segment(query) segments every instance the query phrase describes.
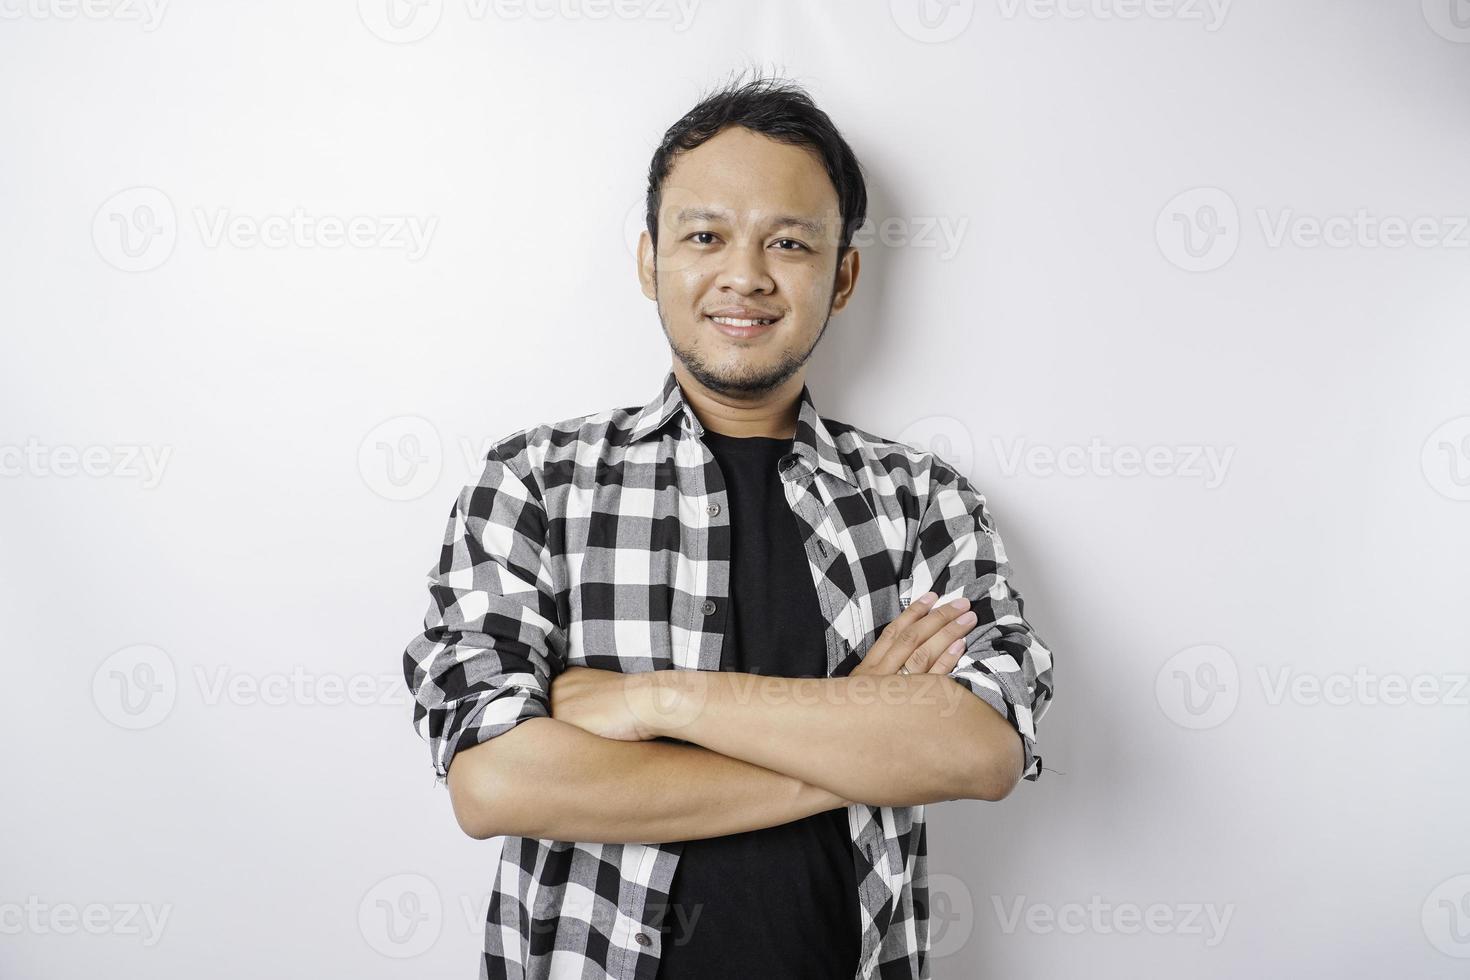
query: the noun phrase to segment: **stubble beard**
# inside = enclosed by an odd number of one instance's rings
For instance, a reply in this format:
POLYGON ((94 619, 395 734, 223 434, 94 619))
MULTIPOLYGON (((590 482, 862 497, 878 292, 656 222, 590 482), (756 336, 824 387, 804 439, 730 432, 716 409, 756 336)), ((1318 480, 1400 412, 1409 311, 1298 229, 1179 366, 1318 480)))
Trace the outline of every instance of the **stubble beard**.
POLYGON ((809 359, 827 330, 831 316, 831 303, 835 295, 835 287, 829 298, 829 307, 817 336, 804 353, 798 355, 789 349, 783 351, 779 360, 771 366, 740 373, 724 371, 713 366, 703 357, 696 342, 682 347, 675 340, 670 330, 657 286, 657 273, 655 269, 654 278, 657 311, 661 326, 672 351, 692 377, 707 390, 727 396, 744 397, 757 397, 773 391, 794 376, 809 359))

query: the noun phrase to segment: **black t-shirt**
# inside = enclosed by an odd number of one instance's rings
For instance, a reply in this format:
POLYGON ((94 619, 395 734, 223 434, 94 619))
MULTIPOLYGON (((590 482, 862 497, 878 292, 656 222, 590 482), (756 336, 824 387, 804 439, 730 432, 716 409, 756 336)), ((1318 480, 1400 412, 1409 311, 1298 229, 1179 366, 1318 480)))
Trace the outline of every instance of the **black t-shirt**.
MULTIPOLYGON (((857 971, 861 940, 858 899, 846 808, 840 807, 774 827, 684 842, 670 890, 670 906, 662 924, 663 941, 658 974, 659 980, 734 980, 795 978, 849 980, 857 971)), ((786 677, 826 677, 825 626, 797 526, 778 474, 778 461, 793 450, 793 438, 733 437, 706 430, 703 439, 714 455, 725 480, 731 526, 731 589, 720 668, 728 671, 786 677)))

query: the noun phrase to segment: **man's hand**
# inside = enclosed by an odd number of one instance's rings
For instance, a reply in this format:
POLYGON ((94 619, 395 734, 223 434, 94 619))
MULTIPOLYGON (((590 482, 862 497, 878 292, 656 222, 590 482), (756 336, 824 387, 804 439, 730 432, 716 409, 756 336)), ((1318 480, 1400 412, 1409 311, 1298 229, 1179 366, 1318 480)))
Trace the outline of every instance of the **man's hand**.
MULTIPOLYGON (((670 685, 682 678, 673 677, 673 670, 631 673, 575 666, 567 668, 554 678, 550 690, 552 717, 602 737, 628 741, 641 741, 664 737, 683 742, 673 736, 659 736, 657 725, 671 721, 687 721, 691 712, 697 712, 703 700, 696 693, 681 695, 678 688, 670 685)), ((798 805, 806 815, 842 807, 855 803, 819 786, 791 778, 798 805)))
POLYGON ((851 675, 875 674, 882 675, 896 674, 905 665, 910 673, 930 673, 949 674, 965 650, 964 639, 978 621, 975 613, 966 611, 971 603, 964 597, 936 608, 930 606, 938 597, 932 591, 915 599, 898 617, 888 624, 857 666, 851 671, 851 675))
POLYGON ((648 740, 656 736, 651 727, 654 680, 651 673, 630 673, 577 666, 567 668, 554 678, 550 692, 552 717, 606 738, 630 741, 648 740))

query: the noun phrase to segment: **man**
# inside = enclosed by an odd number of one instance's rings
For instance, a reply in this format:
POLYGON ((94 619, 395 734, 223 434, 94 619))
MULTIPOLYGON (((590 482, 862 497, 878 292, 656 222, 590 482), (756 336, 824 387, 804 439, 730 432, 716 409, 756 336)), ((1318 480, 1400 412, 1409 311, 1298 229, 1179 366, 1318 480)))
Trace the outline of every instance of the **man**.
POLYGON ((651 402, 521 430, 500 440, 453 505, 423 629, 403 655, 415 716, 461 828, 473 838, 505 837, 487 918, 481 978, 929 978, 925 803, 958 798, 997 800, 1040 773, 1034 730, 1052 697, 1052 656, 1026 619, 984 497, 940 458, 818 415, 803 375, 830 318, 849 302, 860 268, 851 237, 867 210, 860 165, 828 117, 791 84, 761 78, 711 94, 669 130, 650 167, 647 224, 637 249, 640 284, 658 308, 673 364, 651 402))

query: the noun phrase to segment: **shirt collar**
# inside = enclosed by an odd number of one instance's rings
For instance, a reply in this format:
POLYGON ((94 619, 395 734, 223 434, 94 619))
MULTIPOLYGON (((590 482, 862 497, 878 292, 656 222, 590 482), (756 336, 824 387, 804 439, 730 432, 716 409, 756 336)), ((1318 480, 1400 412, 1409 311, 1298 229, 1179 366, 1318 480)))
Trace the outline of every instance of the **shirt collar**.
MULTIPOLYGON (((810 471, 822 470, 850 485, 857 486, 854 476, 838 452, 836 445, 815 406, 809 387, 804 383, 799 396, 799 411, 793 442, 793 450, 810 471)), ((676 416, 682 417, 681 425, 699 438, 703 435, 704 427, 687 401, 674 371, 671 367, 665 375, 659 392, 641 410, 631 430, 629 441, 635 443, 659 431, 676 416)))

